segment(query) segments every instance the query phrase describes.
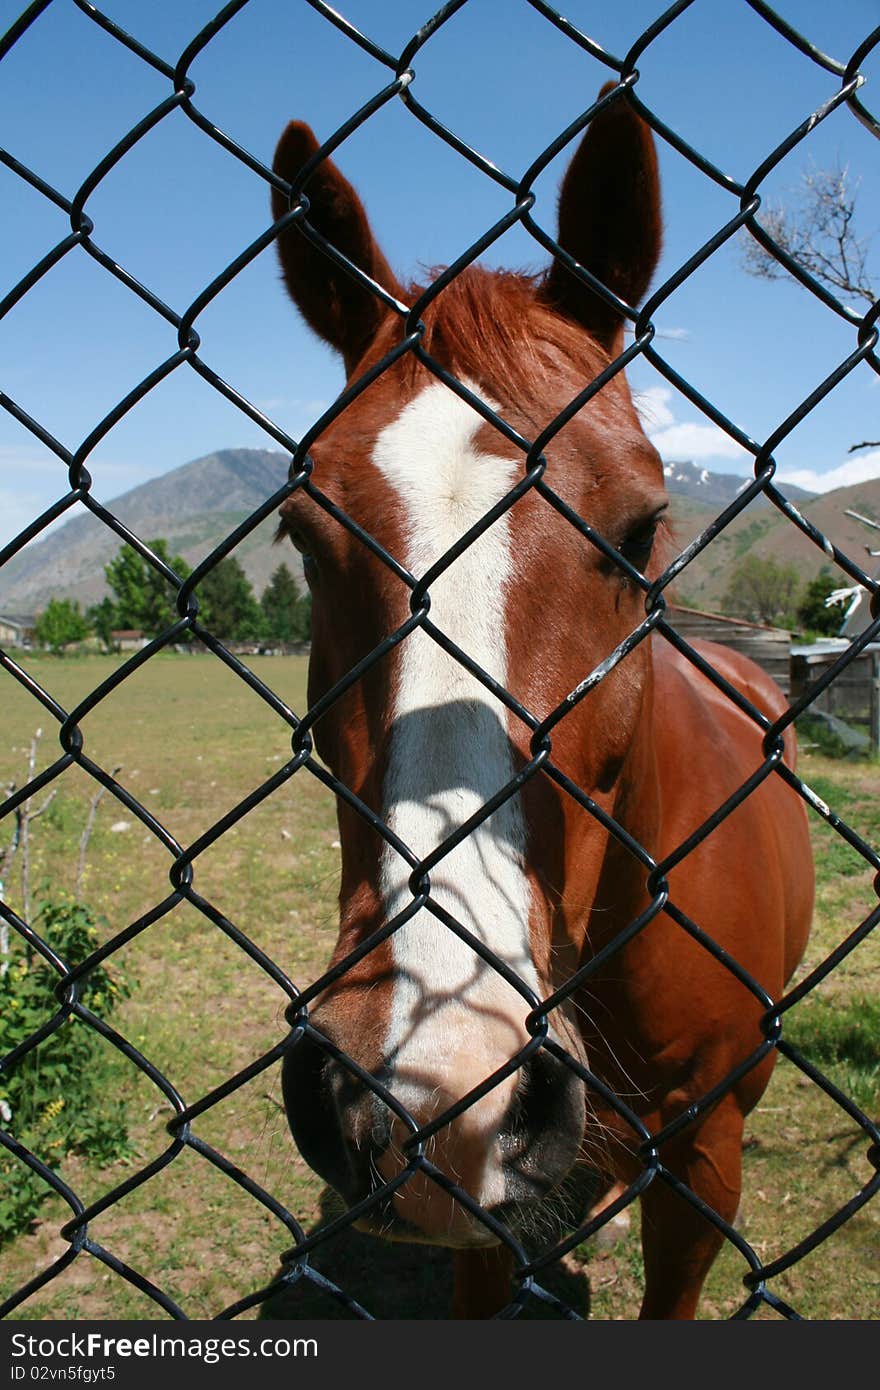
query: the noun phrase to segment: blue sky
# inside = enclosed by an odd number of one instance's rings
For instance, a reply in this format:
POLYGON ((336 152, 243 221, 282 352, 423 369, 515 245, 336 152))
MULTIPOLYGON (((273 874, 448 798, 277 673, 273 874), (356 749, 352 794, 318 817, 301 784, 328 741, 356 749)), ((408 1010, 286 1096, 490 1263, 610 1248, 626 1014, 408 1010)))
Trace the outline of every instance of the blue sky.
MULTIPOLYGON (((792 281, 766 283, 745 275, 738 247, 729 244, 674 294, 657 315, 658 345, 666 359, 753 437, 762 441, 855 345, 855 333, 792 281)), ((96 243, 179 312, 270 222, 267 186, 176 110, 146 137, 87 199, 96 243)), ((837 89, 837 81, 791 47, 741 0, 698 0, 641 56, 639 92, 646 104, 731 176, 744 181, 777 143, 837 89)), ((567 39, 523 0, 471 0, 416 56, 414 93, 442 122, 516 177, 590 103, 610 71, 567 39)), ((86 437, 112 406, 176 348, 175 331, 77 248, 0 321, 0 388, 72 450, 86 437)), ((69 198, 114 143, 170 92, 169 82, 99 29, 69 0, 55 0, 0 65, 0 144, 69 198)), ((387 82, 387 71, 302 0, 250 0, 191 66, 199 109, 267 164, 286 120, 305 118, 323 139, 387 82)), ((510 206, 510 196, 431 134, 395 99, 345 142, 336 159, 362 193, 386 256, 405 279, 424 265, 447 264, 510 206)), ((239 276, 197 320, 203 359, 295 437, 342 387, 342 370, 333 355, 304 328, 283 293, 271 247, 239 276)), ((102 501, 214 449, 236 446, 275 447, 272 440, 184 365, 101 440, 88 464, 102 501)), ((818 490, 880 474, 880 451, 848 457, 848 444, 880 435, 880 383, 862 365, 777 450, 781 478, 818 490)), ((845 164, 859 185, 859 232, 868 236, 880 229, 880 145, 843 107, 782 162, 763 188, 769 198, 791 198, 806 167, 845 164)), ((651 434, 664 456, 730 472, 750 472, 748 458, 644 362, 629 377, 642 396, 651 434)), ((736 211, 736 201, 660 142, 666 230, 659 284, 736 211)), ((7 412, 0 411, 0 545, 66 490, 66 469, 7 412)), ((0 165, 0 297, 70 229, 65 214, 0 165)), ((106 0, 103 11, 171 64, 218 7, 214 0, 106 0)), ((878 21, 870 0, 780 0, 780 13, 828 52, 844 61, 878 21)), ((658 0, 569 0, 564 13, 611 52, 621 56, 663 7, 658 0)), ((380 44, 397 53, 432 11, 432 0, 340 0, 339 9, 380 44)), ((490 250, 489 263, 535 269, 546 261, 543 250, 518 227, 490 250)), ((570 148, 538 179, 536 218, 553 230, 556 192, 570 148)), ((5 31, 23 5, 1 0, 0 27, 5 31)), ((880 58, 866 63, 866 104, 875 106, 870 80, 880 58)), ((880 236, 873 269, 880 279, 880 236)))

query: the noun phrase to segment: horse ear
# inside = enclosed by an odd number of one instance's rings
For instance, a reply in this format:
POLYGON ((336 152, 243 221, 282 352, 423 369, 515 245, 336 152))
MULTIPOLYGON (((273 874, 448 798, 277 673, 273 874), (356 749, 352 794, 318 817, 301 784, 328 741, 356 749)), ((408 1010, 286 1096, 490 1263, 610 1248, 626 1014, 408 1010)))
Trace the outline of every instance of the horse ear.
MULTIPOLYGON (((387 309, 373 292, 359 283, 292 223, 276 238, 284 279, 291 297, 310 326, 342 356, 350 375, 386 315, 387 309)), ((311 225, 339 251, 397 299, 403 292, 373 236, 364 207, 352 186, 329 159, 324 159, 307 180, 303 190, 311 203, 307 216, 311 225)), ((311 128, 302 122, 290 122, 283 133, 276 150, 272 169, 284 180, 292 184, 319 146, 311 128)), ((276 221, 289 210, 287 197, 278 189, 272 188, 272 212, 276 221)))
MULTIPOLYGON (((592 119, 565 175, 560 193, 558 240, 560 246, 626 303, 634 307, 646 292, 660 255, 662 228, 657 156, 651 130, 624 98, 605 107, 592 119)), ((556 308, 580 323, 614 355, 622 348, 623 320, 616 312, 557 260, 548 273, 544 291, 556 308)), ((603 86, 600 97, 614 88, 613 82, 603 86)))

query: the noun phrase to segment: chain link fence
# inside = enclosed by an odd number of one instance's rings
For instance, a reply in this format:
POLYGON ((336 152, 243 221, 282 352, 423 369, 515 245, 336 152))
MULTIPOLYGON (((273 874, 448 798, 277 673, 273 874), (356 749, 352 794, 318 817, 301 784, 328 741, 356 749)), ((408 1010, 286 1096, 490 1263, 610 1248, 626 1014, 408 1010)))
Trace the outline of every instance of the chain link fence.
MULTIPOLYGON (((67 469, 67 488, 0 553, 1 567, 65 515, 85 509, 154 568, 175 595, 177 619, 68 709, 29 674, 27 659, 0 652, 3 677, 32 699, 35 715, 57 726, 59 755, 0 805, 7 827, 24 804, 76 768, 143 826, 169 857, 170 890, 156 887, 154 904, 74 966, 6 901, 2 921, 57 973, 57 1009, 0 1063, 7 1075, 65 1025, 90 1030, 149 1082, 172 1112, 165 1149, 90 1200, 47 1152, 30 1152, 11 1129, 0 1133, 5 1151, 49 1186, 70 1212, 59 1228, 64 1248, 19 1287, 6 1290, 2 1313, 27 1317, 31 1300, 78 1261, 97 1260, 107 1269, 106 1314, 113 1316, 113 1289, 125 1280, 149 1300, 156 1316, 186 1317, 160 1267, 135 1268, 94 1234, 103 1215, 171 1166, 191 1160, 206 1165, 269 1214, 283 1235, 265 1258, 284 1252, 280 1275, 262 1287, 236 1289, 217 1317, 230 1318, 258 1309, 275 1294, 304 1285, 353 1316, 372 1316, 341 1279, 332 1279, 314 1264, 330 1241, 345 1242, 356 1213, 341 1214, 308 1232, 282 1199, 199 1134, 207 1115, 282 1060, 306 1036, 323 1043, 309 1025, 309 1007, 329 978, 295 979, 198 887, 198 859, 292 780, 315 779, 382 832, 386 827, 314 755, 310 730, 335 699, 383 660, 402 638, 394 631, 312 709, 297 712, 203 623, 198 586, 299 488, 392 568, 396 564, 354 520, 333 511, 311 477, 309 447, 350 400, 406 352, 416 355, 438 378, 459 386, 422 348, 419 306, 405 313, 386 296, 386 306, 400 315, 400 342, 365 378, 350 387, 299 439, 292 438, 200 355, 199 318, 292 222, 371 290, 377 287, 336 252, 309 221, 308 168, 292 188, 215 124, 200 105, 191 67, 250 0, 231 0, 175 59, 155 52, 86 0, 71 2, 114 42, 167 81, 167 94, 102 158, 77 190, 55 187, 17 157, 14 137, 0 156, 7 170, 69 223, 69 230, 2 298, 2 319, 68 257, 88 257, 176 334, 176 347, 115 405, 78 446, 70 448, 5 392, 0 405, 67 469), (90 754, 85 718, 165 650, 194 638, 290 729, 291 757, 192 843, 182 845, 122 776, 118 778, 90 754), (174 372, 190 369, 292 458, 289 480, 184 578, 93 495, 89 459, 111 430, 174 372), (159 933, 179 905, 187 904, 265 975, 286 999, 288 1025, 271 1048, 203 1095, 183 1095, 180 1081, 138 1048, 137 1038, 108 1024, 86 1000, 88 978, 144 933, 159 933), (264 206, 271 188, 289 199, 290 211, 242 250, 184 309, 173 308, 117 261, 87 209, 103 182, 151 131, 179 110, 203 140, 218 145, 252 178, 254 201, 264 206)), ((566 257, 536 216, 532 185, 542 170, 585 128, 601 103, 625 99, 700 176, 729 196, 734 211, 652 295, 643 311, 629 313, 630 340, 616 369, 640 357, 754 458, 754 478, 645 590, 645 620, 614 655, 619 662, 651 632, 670 642, 763 730, 765 760, 755 774, 666 864, 659 865, 638 845, 655 903, 623 936, 642 929, 664 904, 664 873, 694 848, 768 776, 782 777, 868 869, 880 872, 880 853, 780 761, 781 734, 880 634, 878 617, 773 724, 665 621, 665 593, 696 557, 761 496, 876 601, 878 582, 807 519, 777 482, 774 450, 855 370, 880 372, 876 305, 864 314, 842 301, 780 245, 761 222, 761 188, 778 164, 839 107, 876 137, 880 124, 865 101, 866 66, 880 38, 876 29, 850 54, 827 55, 762 0, 748 1, 765 28, 828 78, 829 97, 771 150, 745 183, 734 181, 641 101, 639 85, 662 36, 672 38, 694 0, 679 0, 656 18, 624 56, 616 56, 543 0, 527 0, 544 22, 601 65, 616 91, 582 112, 524 173, 502 171, 420 103, 418 57, 471 0, 451 0, 424 24, 399 54, 387 51, 321 0, 302 0, 375 64, 375 93, 322 144, 318 158, 330 155, 392 101, 509 197, 509 209, 432 283, 423 305, 517 223, 546 253, 566 257), (670 365, 656 339, 653 319, 672 294, 743 228, 851 334, 851 350, 760 445, 670 365)), ((794 1246, 766 1261, 735 1227, 719 1223, 746 1268, 739 1317, 770 1309, 788 1318, 799 1315, 774 1289, 774 1280, 841 1230, 880 1187, 878 1129, 868 1114, 784 1036, 784 1018, 866 940, 880 918, 877 906, 780 1001, 774 1002, 698 927, 668 901, 664 908, 763 1003, 765 1041, 752 1066, 774 1048, 847 1119, 866 1151, 871 1175, 794 1246)), ((663 1148, 681 1127, 679 1120, 658 1135, 643 1131, 620 1097, 609 1100, 632 1125, 641 1145, 643 1174, 613 1206, 583 1225, 576 1216, 564 1238, 527 1254, 507 1232, 499 1232, 517 1256, 517 1293, 506 1315, 528 1310, 575 1316, 542 1282, 545 1272, 634 1201, 647 1182, 664 1179, 663 1148)), ((506 691, 506 707, 533 730, 536 757, 527 774, 564 778, 548 759, 549 736, 569 704, 541 724, 506 691)), ((35 0, 0 38, 0 60, 27 42, 44 15, 64 0, 35 0)), ((546 1037, 547 1018, 583 979, 581 972, 534 1011, 534 1033, 571 1068, 578 1065, 546 1037)), ((543 479, 542 455, 529 453, 519 496, 534 487, 558 506, 560 526, 587 524, 564 510, 543 479)), ((425 596, 416 584, 408 630, 428 623, 425 596)), ((563 786, 590 815, 597 811, 581 787, 563 786)), ((430 1168, 414 1133, 411 1170, 430 1168)), ((606 673, 599 668, 580 687, 580 697, 606 673)), ((382 1097, 381 1084, 357 1069, 361 1081, 382 1097)), ((453 835, 431 858, 434 865, 457 841, 453 835)), ((485 948, 483 958, 502 971, 507 968, 485 948)), ((482 405, 482 416, 505 428, 493 411, 482 405)), ((420 882, 425 868, 414 861, 412 882, 420 882)), ((587 383, 578 407, 599 388, 587 383)), ((184 1248, 177 1263, 202 1256, 184 1248)), ((599 1084, 580 1067, 586 1086, 599 1084)), ((698 1111, 718 1100, 704 1096, 698 1111)))

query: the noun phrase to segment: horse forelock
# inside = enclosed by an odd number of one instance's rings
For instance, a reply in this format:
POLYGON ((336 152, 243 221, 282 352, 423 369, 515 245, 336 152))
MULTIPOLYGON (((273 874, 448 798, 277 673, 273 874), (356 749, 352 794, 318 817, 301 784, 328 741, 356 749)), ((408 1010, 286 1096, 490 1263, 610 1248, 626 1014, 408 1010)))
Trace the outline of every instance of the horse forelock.
MULTIPOLYGON (((571 364, 585 383, 609 364, 607 351, 579 325, 558 312, 543 296, 544 274, 534 275, 473 265, 464 269, 426 306, 422 314, 421 348, 434 360, 459 378, 467 377, 479 383, 487 394, 504 399, 514 397, 525 407, 534 399, 543 406, 543 382, 562 360, 571 364)), ((400 341, 400 320, 388 317, 371 345, 370 360, 376 360, 400 341)), ((413 353, 406 353, 396 368, 411 390, 429 380, 426 368, 413 353)), ((425 287, 413 283, 406 293, 411 304, 417 302, 425 287)), ((434 279, 441 271, 436 267, 429 274, 434 279)))

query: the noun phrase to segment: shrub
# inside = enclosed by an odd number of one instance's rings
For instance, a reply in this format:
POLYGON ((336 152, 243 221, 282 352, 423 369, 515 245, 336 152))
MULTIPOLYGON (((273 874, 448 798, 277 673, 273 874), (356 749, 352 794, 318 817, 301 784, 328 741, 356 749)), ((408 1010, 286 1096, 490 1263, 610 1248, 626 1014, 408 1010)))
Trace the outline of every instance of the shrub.
MULTIPOLYGON (((69 1016, 62 1025, 0 1077, 0 1110, 4 1127, 53 1170, 70 1154, 83 1154, 100 1163, 112 1162, 129 1152, 123 1102, 114 1083, 115 1051, 80 1019, 69 1016)), ((55 993, 59 975, 15 933, 8 952, 0 961, 0 1059, 52 1018, 59 1008, 55 993)), ((65 899, 43 902, 37 914, 38 932, 71 967, 85 959, 99 944, 95 920, 87 907, 65 899)), ((49 1191, 46 1183, 6 1149, 0 1149, 0 1244, 28 1227, 49 1191)), ((127 983, 117 971, 100 964, 80 981, 80 1001, 103 1020, 109 1017, 119 1000, 129 993, 127 983)))
POLYGON ((849 725, 837 717, 821 711, 809 710, 795 721, 799 739, 804 746, 813 745, 818 752, 829 758, 850 760, 871 757, 870 741, 866 733, 849 725))
POLYGON ((797 621, 807 632, 820 636, 837 636, 844 620, 844 609, 839 605, 825 606, 825 600, 835 589, 839 589, 845 581, 844 576, 838 571, 836 578, 829 566, 823 566, 818 575, 808 582, 801 595, 796 612, 797 621))
POLYGON ((59 654, 65 646, 84 640, 88 634, 88 624, 76 600, 62 599, 51 599, 46 608, 38 617, 34 629, 35 637, 41 644, 50 648, 53 653, 59 654))
POLYGON ((754 622, 790 626, 799 580, 798 571, 790 564, 780 564, 773 558, 748 553, 731 571, 728 587, 721 604, 722 612, 754 622))

